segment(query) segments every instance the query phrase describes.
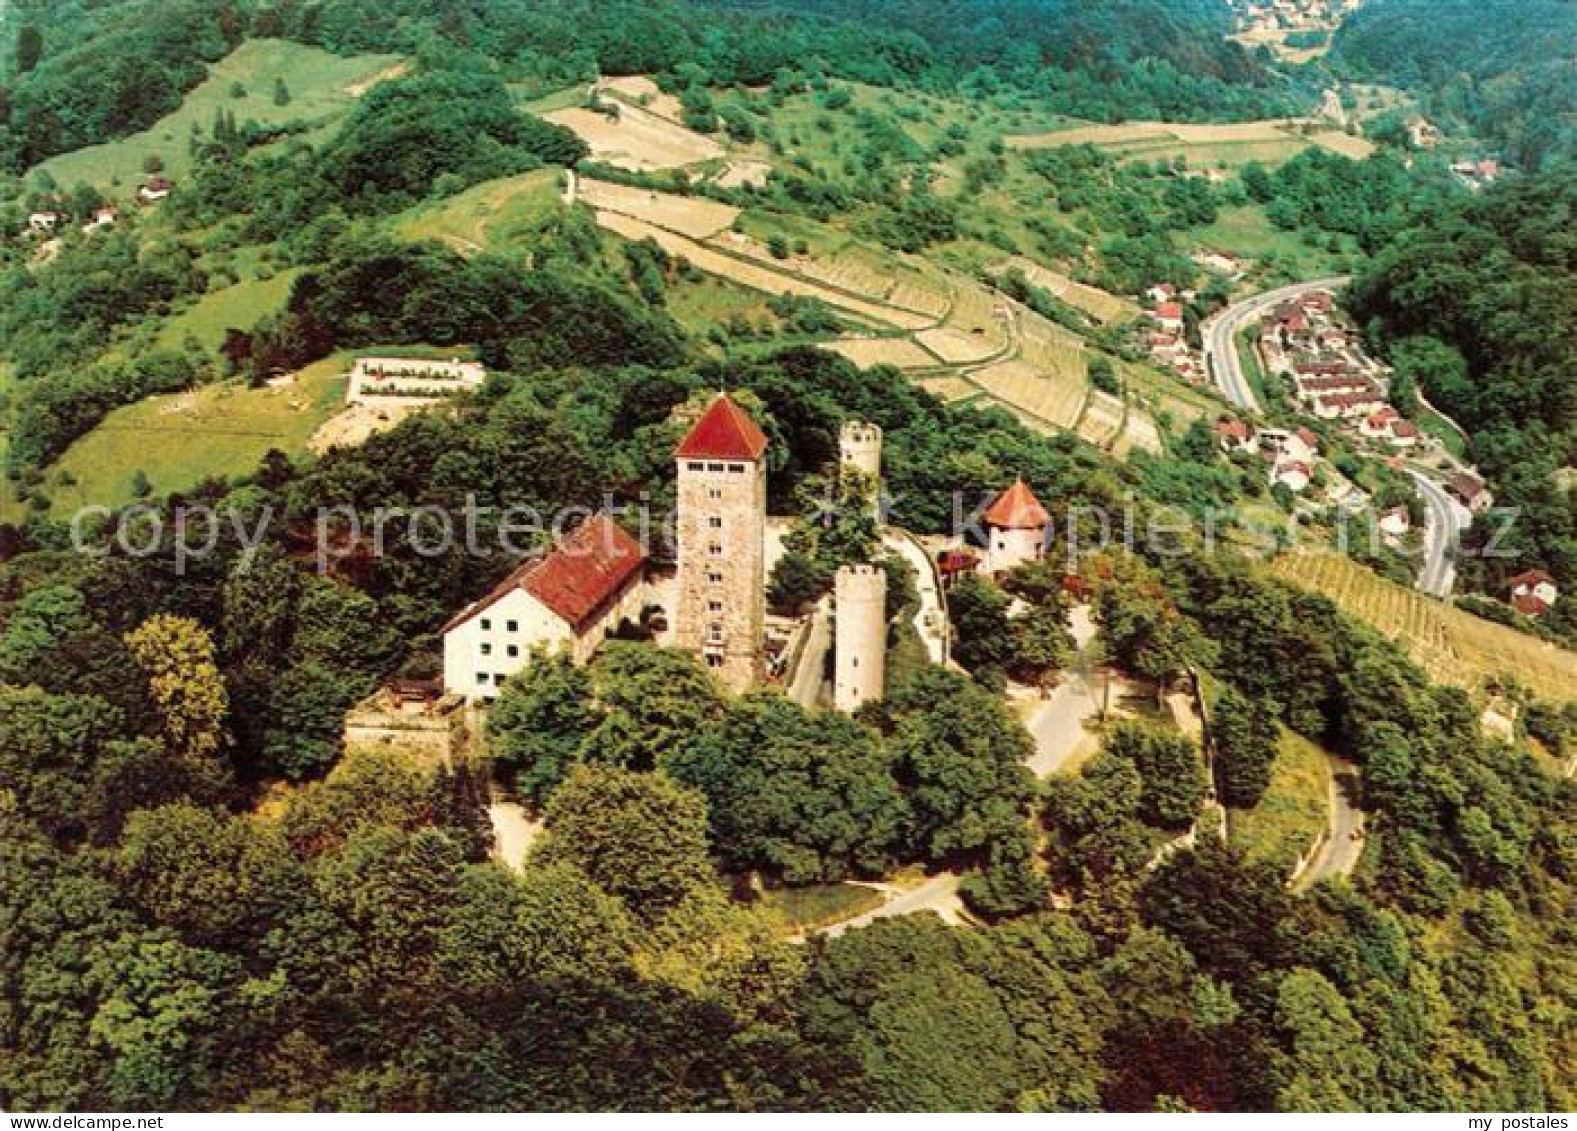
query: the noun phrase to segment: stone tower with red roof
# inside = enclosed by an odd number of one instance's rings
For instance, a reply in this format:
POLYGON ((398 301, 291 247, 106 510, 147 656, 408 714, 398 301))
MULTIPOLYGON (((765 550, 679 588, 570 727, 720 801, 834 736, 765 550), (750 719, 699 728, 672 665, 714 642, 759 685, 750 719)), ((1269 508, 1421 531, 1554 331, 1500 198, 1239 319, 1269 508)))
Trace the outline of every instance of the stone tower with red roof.
POLYGON ((677 592, 674 622, 675 645, 699 655, 731 691, 743 691, 761 679, 765 610, 766 435, 742 408, 722 393, 707 408, 676 449, 677 493, 675 528, 677 552, 677 592))
POLYGON ((1025 482, 1020 477, 998 496, 984 514, 984 523, 988 541, 983 569, 993 575, 1003 574, 1021 564, 1038 559, 1043 555, 1050 516, 1025 482))

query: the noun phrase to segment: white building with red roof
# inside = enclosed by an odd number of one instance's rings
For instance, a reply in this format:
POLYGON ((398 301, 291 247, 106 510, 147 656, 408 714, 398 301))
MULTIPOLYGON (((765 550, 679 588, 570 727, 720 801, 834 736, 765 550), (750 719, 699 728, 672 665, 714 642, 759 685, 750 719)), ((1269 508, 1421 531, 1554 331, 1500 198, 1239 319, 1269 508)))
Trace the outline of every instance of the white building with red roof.
POLYGON ((1049 514, 1025 482, 1020 477, 996 498, 982 516, 987 538, 986 554, 982 566, 985 572, 994 575, 1003 574, 1024 563, 1043 557, 1050 518, 1049 514))
POLYGON ((1543 570, 1533 569, 1513 577, 1509 583, 1512 604, 1518 611, 1531 616, 1543 615, 1559 598, 1559 590, 1552 576, 1543 570))
POLYGON ((1162 329, 1174 333, 1181 333, 1184 329, 1184 318, 1182 305, 1175 301, 1167 301, 1156 304, 1151 316, 1154 322, 1162 329))
POLYGON ((444 626, 444 690, 474 701, 492 700, 505 680, 525 666, 536 648, 566 649, 576 664, 585 662, 601 642, 625 621, 637 622, 644 606, 646 550, 608 516, 601 513, 586 520, 544 556, 523 563, 481 599, 464 609, 444 626))

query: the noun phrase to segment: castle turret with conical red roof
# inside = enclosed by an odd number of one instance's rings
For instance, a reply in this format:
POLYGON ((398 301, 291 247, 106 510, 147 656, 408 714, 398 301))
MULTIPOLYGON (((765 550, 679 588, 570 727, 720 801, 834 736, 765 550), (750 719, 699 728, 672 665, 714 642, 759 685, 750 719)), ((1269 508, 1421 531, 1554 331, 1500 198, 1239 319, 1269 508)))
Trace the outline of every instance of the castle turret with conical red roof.
POLYGON ((1022 478, 1018 478, 987 507, 983 517, 987 538, 984 568, 990 574, 1004 574, 1022 563, 1039 559, 1043 554, 1051 516, 1022 478))

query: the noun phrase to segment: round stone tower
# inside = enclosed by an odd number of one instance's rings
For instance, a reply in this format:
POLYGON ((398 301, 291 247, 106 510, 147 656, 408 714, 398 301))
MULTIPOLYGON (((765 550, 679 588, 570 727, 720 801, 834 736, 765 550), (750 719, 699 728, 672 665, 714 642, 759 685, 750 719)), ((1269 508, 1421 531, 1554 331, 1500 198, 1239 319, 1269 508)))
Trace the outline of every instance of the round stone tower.
POLYGON ((866 564, 840 567, 835 576, 835 659, 834 706, 841 711, 852 712, 865 702, 881 698, 884 692, 886 640, 885 604, 887 577, 882 567, 866 564))
POLYGON ((883 435, 881 428, 875 424, 850 420, 842 425, 839 438, 840 468, 853 467, 869 479, 872 487, 873 504, 879 520, 881 513, 881 488, 880 484, 883 435))

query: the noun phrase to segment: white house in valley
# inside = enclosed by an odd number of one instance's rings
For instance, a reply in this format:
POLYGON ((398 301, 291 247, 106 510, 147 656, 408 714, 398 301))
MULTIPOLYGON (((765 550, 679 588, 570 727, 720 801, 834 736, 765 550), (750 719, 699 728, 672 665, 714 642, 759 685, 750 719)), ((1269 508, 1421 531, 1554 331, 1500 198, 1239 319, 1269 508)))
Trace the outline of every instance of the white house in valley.
POLYGON ((638 621, 644 608, 646 551, 608 516, 598 514, 582 523, 547 555, 523 564, 480 600, 467 607, 444 626, 444 690, 476 702, 494 699, 502 683, 527 663, 535 647, 565 648, 577 664, 585 662, 598 645, 625 621, 638 621))

